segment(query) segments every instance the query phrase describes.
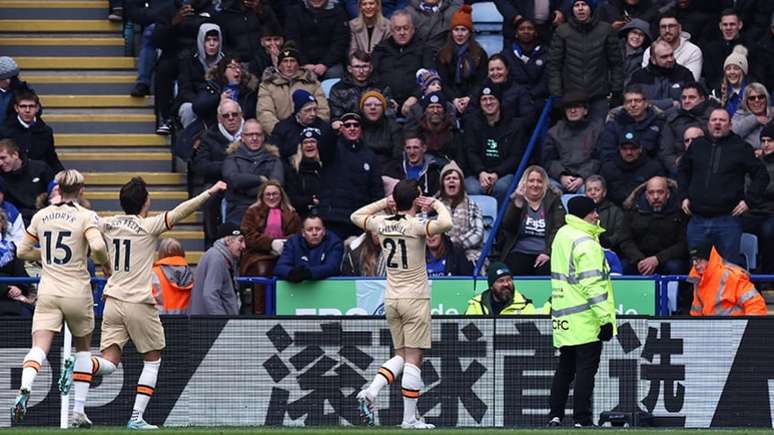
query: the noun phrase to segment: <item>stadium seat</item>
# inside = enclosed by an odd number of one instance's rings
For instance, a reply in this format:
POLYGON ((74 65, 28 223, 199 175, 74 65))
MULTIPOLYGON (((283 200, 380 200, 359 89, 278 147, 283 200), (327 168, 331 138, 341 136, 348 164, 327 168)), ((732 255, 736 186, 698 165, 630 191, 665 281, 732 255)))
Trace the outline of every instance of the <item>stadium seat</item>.
POLYGON ((501 32, 502 28, 503 17, 497 9, 494 2, 480 2, 472 5, 472 19, 475 32, 501 32))
POLYGON ((483 217, 484 229, 484 240, 487 240, 489 233, 491 230, 497 217, 498 210, 497 209, 497 201, 494 197, 486 195, 469 195, 470 200, 477 204, 481 209, 483 217))
POLYGON ((756 235, 749 233, 743 233, 740 242, 740 252, 745 258, 748 271, 756 270, 757 264, 758 244, 758 240, 756 235))
POLYGON ((476 43, 477 41, 489 56, 493 55, 501 52, 503 43, 502 36, 498 34, 479 34, 475 36, 476 43))
POLYGON ((570 199, 576 196, 583 196, 583 194, 563 194, 561 198, 561 200, 565 210, 569 209, 568 208, 568 203, 570 199))
POLYGON ((340 81, 340 78, 330 78, 332 79, 327 79, 322 81, 321 85, 326 98, 329 98, 330 94, 330 92, 333 86, 340 81))

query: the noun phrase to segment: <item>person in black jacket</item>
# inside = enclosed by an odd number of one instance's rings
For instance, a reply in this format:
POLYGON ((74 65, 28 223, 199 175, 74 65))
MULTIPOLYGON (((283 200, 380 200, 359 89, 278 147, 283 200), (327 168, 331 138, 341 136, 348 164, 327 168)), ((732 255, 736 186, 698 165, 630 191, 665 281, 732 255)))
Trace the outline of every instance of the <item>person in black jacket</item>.
POLYGON ((34 160, 44 161, 55 174, 64 168, 58 157, 54 144, 53 130, 38 116, 40 109, 40 104, 38 96, 32 92, 23 91, 16 94, 14 108, 17 116, 8 120, 0 133, 0 138, 12 138, 19 147, 22 155, 34 160))
POLYGON ((548 75, 545 70, 547 66, 548 54, 548 45, 541 43, 540 35, 537 30, 537 26, 535 22, 527 18, 522 18, 516 21, 516 31, 515 40, 509 45, 504 47, 501 53, 507 61, 510 78, 515 84, 526 86, 532 99, 536 101, 542 100, 549 95, 548 86, 548 75))
POLYGON ((279 54, 285 42, 284 31, 274 20, 265 22, 261 30, 260 44, 261 48, 257 50, 248 65, 248 72, 261 79, 265 70, 270 67, 278 68, 279 58, 279 54))
POLYGON ((638 186, 654 176, 661 176, 665 175, 663 168, 659 162, 648 155, 643 149, 638 133, 633 131, 626 131, 618 138, 618 152, 609 160, 603 162, 600 173, 607 182, 609 197, 614 204, 620 206, 629 194, 638 186))
MULTIPOLYGON (((361 50, 357 50, 349 56, 349 63, 347 67, 347 71, 339 82, 332 86, 328 99, 331 112, 331 119, 333 122, 333 128, 337 129, 339 123, 338 121, 341 116, 346 113, 357 113, 359 110, 359 103, 363 94, 370 90, 375 90, 381 93, 386 99, 389 93, 378 87, 373 76, 373 67, 371 55, 361 50)), ((390 105, 385 109, 394 114, 393 101, 390 105)))
POLYGON ((541 3, 548 6, 548 9, 536 10, 536 6, 537 2, 533 0, 494 0, 495 5, 503 17, 502 33, 503 37, 503 47, 510 47, 514 39, 514 35, 519 21, 526 19, 536 24, 539 33, 541 37, 541 42, 547 45, 550 41, 554 28, 566 22, 565 12, 562 11, 564 0, 551 0, 541 3))
MULTIPOLYGON (((774 69, 774 13, 772 13, 769 20, 768 30, 758 38, 756 38, 754 43, 750 45, 751 49, 751 59, 750 66, 752 71, 751 75, 756 78, 770 90, 774 90, 774 74, 770 74, 774 69)), ((774 8, 774 1, 772 5, 774 8)))
POLYGON ((259 79, 248 72, 236 58, 230 55, 226 55, 216 64, 215 68, 209 70, 206 75, 206 82, 203 88, 197 95, 193 102, 192 108, 197 117, 209 125, 215 122, 218 105, 227 98, 239 104, 244 119, 256 118, 256 112, 258 95, 259 79))
POLYGON ((725 109, 719 108, 712 111, 708 124, 708 135, 694 140, 678 164, 678 183, 683 212, 691 216, 687 231, 688 246, 695 246, 703 239, 711 240, 722 257, 742 265, 739 249, 742 225, 739 217, 750 209, 760 206, 769 181, 769 176, 764 165, 756 158, 752 147, 731 131, 730 115, 725 109), (746 176, 750 181, 745 189, 746 176))
POLYGON ((426 261, 428 277, 459 276, 471 276, 473 272, 473 264, 466 258, 464 250, 453 245, 449 237, 444 234, 433 234, 426 237, 426 261))
POLYGON ((258 51, 262 49, 260 43, 261 32, 264 26, 273 25, 278 26, 278 19, 270 5, 266 1, 254 0, 221 0, 222 11, 216 18, 216 22, 222 30, 226 52, 232 54, 242 62, 249 62, 258 51))
POLYGON ((285 185, 286 192, 293 206, 299 214, 303 218, 313 213, 320 201, 322 163, 320 157, 319 145, 322 138, 322 133, 318 128, 308 127, 303 129, 299 136, 299 141, 297 152, 285 161, 284 171, 285 185))
POLYGON ((743 27, 743 23, 738 12, 733 9, 726 9, 721 14, 718 27, 720 28, 720 37, 707 42, 703 47, 703 68, 702 75, 707 85, 710 89, 719 88, 724 78, 724 61, 732 52, 735 46, 740 45, 748 46, 742 38, 741 32, 743 27))
POLYGON ((290 9, 285 24, 287 40, 295 41, 304 62, 304 68, 311 70, 317 75, 320 80, 326 78, 341 77, 343 70, 342 64, 345 60, 348 49, 349 37, 348 16, 341 5, 331 0, 306 0, 305 2, 290 9))
POLYGON ((13 109, 14 99, 15 94, 21 92, 34 92, 30 86, 25 82, 19 79, 19 68, 15 61, 10 57, 6 56, 0 56, 0 126, 9 119, 15 116, 13 109))
POLYGON ((601 21, 608 22, 616 32, 626 25, 632 18, 639 18, 650 23, 654 21, 657 16, 657 8, 652 0, 608 0, 604 5, 600 6, 599 15, 601 21))
POLYGON ((47 186, 54 177, 49 167, 43 162, 29 159, 21 154, 19 148, 13 139, 1 139, 0 144, 0 175, 5 183, 5 200, 9 201, 17 207, 21 213, 25 226, 28 226, 36 210, 36 200, 39 195, 47 192, 47 186))
POLYGON ((201 91, 205 91, 207 82, 205 78, 209 70, 216 67, 218 63, 224 56, 222 49, 222 37, 220 27, 212 23, 204 23, 200 26, 197 38, 196 51, 182 57, 179 61, 178 93, 176 100, 179 105, 177 114, 184 129, 197 120, 193 108, 193 102, 201 91))
POLYGON ((635 72, 631 77, 630 85, 639 85, 643 88, 646 97, 651 104, 662 110, 666 110, 679 106, 683 86, 694 82, 694 77, 690 70, 676 63, 671 45, 662 40, 658 40, 651 45, 651 55, 648 66, 635 72))
POLYGON ((284 160, 295 154, 298 148, 301 131, 311 126, 321 132, 321 137, 317 140, 324 141, 334 141, 333 133, 328 123, 323 120, 318 116, 318 104, 315 97, 307 91, 303 89, 297 89, 292 93, 293 107, 293 114, 289 117, 281 121, 277 124, 272 132, 269 142, 279 148, 280 157, 284 160))

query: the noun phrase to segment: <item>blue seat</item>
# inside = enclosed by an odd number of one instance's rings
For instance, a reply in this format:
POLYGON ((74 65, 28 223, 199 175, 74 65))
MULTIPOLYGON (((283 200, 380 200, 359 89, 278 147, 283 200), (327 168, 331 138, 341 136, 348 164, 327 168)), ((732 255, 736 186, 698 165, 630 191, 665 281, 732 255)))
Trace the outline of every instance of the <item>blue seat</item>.
POLYGON ((758 244, 758 240, 756 235, 749 233, 743 233, 741 237, 740 244, 740 253, 745 257, 748 271, 754 270, 757 266, 758 244))
POLYGON ((497 9, 494 2, 480 2, 472 5, 472 19, 475 32, 501 32, 502 29, 503 17, 497 9))
POLYGON ((494 197, 486 195, 469 195, 470 200, 477 204, 482 211, 484 227, 484 240, 487 240, 489 234, 494 224, 498 214, 497 201, 494 197))
POLYGON ((564 194, 561 196, 561 200, 565 210, 569 209, 568 208, 568 203, 570 199, 576 196, 584 196, 583 194, 579 194, 575 193, 576 194, 564 194))
POLYGON ((321 82, 321 86, 326 97, 327 98, 329 98, 330 94, 330 92, 333 86, 340 81, 340 78, 333 78, 329 79, 326 79, 321 82))
POLYGON ((502 51, 503 40, 501 35, 497 34, 479 34, 475 35, 476 42, 478 42, 487 54, 489 57, 502 51))

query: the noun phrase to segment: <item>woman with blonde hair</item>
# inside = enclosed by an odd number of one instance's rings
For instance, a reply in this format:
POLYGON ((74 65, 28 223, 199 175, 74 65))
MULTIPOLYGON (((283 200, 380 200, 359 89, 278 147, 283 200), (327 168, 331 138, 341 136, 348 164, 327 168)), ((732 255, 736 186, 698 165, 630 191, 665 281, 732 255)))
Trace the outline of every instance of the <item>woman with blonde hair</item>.
POLYGON ((350 35, 350 41, 349 56, 359 49, 366 53, 370 54, 376 45, 389 38, 391 33, 389 22, 383 15, 382 10, 382 0, 358 0, 358 16, 349 21, 350 35))
POLYGON ((301 217, 305 217, 319 204, 320 180, 320 173, 322 166, 319 150, 319 142, 321 138, 321 131, 313 127, 308 127, 302 130, 297 152, 289 158, 284 167, 285 182, 286 192, 291 202, 301 217))
POLYGON ((152 279, 152 290, 156 306, 161 314, 187 314, 189 310, 191 289, 193 288, 193 273, 185 257, 185 252, 179 241, 173 238, 166 238, 161 240, 158 249, 158 260, 154 263, 152 279))
POLYGON ((511 196, 502 226, 506 240, 501 256, 501 261, 505 262, 515 275, 550 275, 550 250, 553 239, 559 228, 564 225, 565 211, 561 201, 561 193, 551 185, 546 171, 538 165, 532 165, 525 170, 515 191, 511 196))
MULTIPOLYGON (((259 188, 256 201, 247 209, 240 226, 244 233, 246 249, 243 254, 240 266, 240 274, 244 276, 272 276, 277 259, 282 252, 286 239, 301 230, 301 221, 280 183, 274 180, 265 181, 259 188)), ((255 314, 264 314, 264 301, 263 286, 256 286, 253 296, 253 306, 255 314)))
POLYGON ((774 117, 774 110, 772 110, 769 92, 763 84, 756 82, 748 84, 744 91, 741 108, 732 116, 732 131, 738 135, 755 149, 759 155, 761 148, 760 133, 764 126, 770 123, 774 117))

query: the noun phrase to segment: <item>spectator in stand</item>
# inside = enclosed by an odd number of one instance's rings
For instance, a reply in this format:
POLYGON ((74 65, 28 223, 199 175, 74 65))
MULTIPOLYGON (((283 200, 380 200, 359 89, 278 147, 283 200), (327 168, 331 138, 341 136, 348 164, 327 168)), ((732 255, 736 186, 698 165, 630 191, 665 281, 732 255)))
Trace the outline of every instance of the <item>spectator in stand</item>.
POLYGON ((278 260, 274 272, 278 278, 294 283, 298 283, 307 280, 322 280, 326 278, 339 275, 343 254, 343 244, 336 234, 327 231, 322 218, 312 215, 304 218, 301 234, 296 234, 290 237, 285 244, 282 254, 278 260))
MULTIPOLYGON (((766 27, 768 30, 758 38, 752 39, 751 48, 751 75, 765 85, 767 89, 774 89, 774 74, 770 74, 774 69, 774 12, 770 16, 769 23, 766 27)), ((774 1, 770 4, 774 7, 774 1)))
POLYGON ((414 78, 417 70, 432 67, 435 53, 415 36, 416 29, 410 14, 403 10, 394 13, 390 20, 391 37, 377 45, 372 52, 372 62, 374 69, 374 80, 379 89, 389 88, 400 109, 405 101, 414 94, 415 90, 414 78))
POLYGON ((221 11, 216 17, 216 21, 222 30, 226 51, 236 57, 242 62, 249 62, 257 52, 262 49, 261 44, 262 30, 266 27, 278 25, 279 21, 268 1, 254 0, 221 0, 221 11))
POLYGON ((453 244, 448 236, 444 234, 429 234, 426 239, 426 264, 428 277, 461 276, 471 276, 473 273, 473 264, 466 257, 464 251, 453 244))
POLYGON ((271 19, 261 27, 260 49, 256 50, 248 65, 248 71, 257 77, 262 80, 266 70, 272 68, 276 69, 279 65, 279 54, 285 43, 284 31, 280 25, 271 19))
POLYGON ((277 123, 271 135, 270 143, 278 147, 280 152, 280 157, 285 160, 297 151, 300 135, 303 130, 310 127, 319 130, 321 134, 320 140, 331 141, 335 140, 333 133, 328 123, 318 116, 319 106, 317 99, 307 91, 303 89, 297 89, 292 93, 293 107, 293 112, 291 116, 277 123))
POLYGON ((358 49, 364 53, 370 54, 377 45, 390 37, 390 22, 383 16, 381 0, 357 0, 357 6, 358 12, 356 17, 350 20, 348 24, 350 32, 349 56, 352 56, 358 49))
POLYGON ((416 136, 408 136, 405 140, 403 155, 399 160, 393 160, 383 167, 383 179, 385 179, 385 186, 389 186, 385 191, 391 191, 395 184, 399 181, 405 179, 416 180, 422 192, 421 196, 433 197, 438 193, 440 186, 440 172, 441 168, 432 156, 426 156, 427 147, 423 138, 416 136))
POLYGON ((319 203, 319 195, 322 188, 320 183, 322 166, 320 157, 319 146, 322 136, 321 130, 309 126, 303 130, 299 136, 299 142, 296 153, 286 160, 284 168, 285 188, 291 203, 302 218, 313 212, 319 203))
POLYGON ((367 231, 356 238, 352 237, 345 242, 345 250, 341 267, 341 275, 348 276, 381 277, 386 276, 386 260, 381 247, 377 233, 367 231))
POLYGON ((585 181, 585 195, 593 200, 596 206, 599 217, 599 225, 606 231, 599 235, 599 241, 603 248, 613 251, 620 257, 625 248, 631 243, 629 231, 625 221, 624 213, 619 207, 611 202, 607 197, 607 185, 604 178, 598 175, 592 175, 585 181))
POLYGON ((624 60, 624 84, 628 86, 633 75, 638 71, 642 69, 642 60, 645 49, 649 47, 652 41, 649 24, 639 18, 635 18, 630 21, 618 31, 619 38, 623 40, 622 44, 624 60))
POLYGON ((554 34, 549 53, 548 71, 550 93, 554 96, 561 96, 570 91, 584 91, 590 93, 590 119, 601 121, 609 109, 607 97, 612 94, 614 104, 620 100, 623 87, 623 58, 618 39, 609 24, 600 20, 593 10, 594 2, 590 0, 572 0, 572 13, 567 23, 561 25, 554 34))
MULTIPOLYGON (((380 0, 381 9, 384 16, 389 19, 394 12, 406 8, 409 4, 409 0, 380 0)), ((341 2, 344 3, 348 12, 351 17, 356 17, 358 14, 358 10, 359 0, 345 0, 341 2)))
POLYGON ((215 68, 209 70, 206 76, 206 82, 203 90, 198 93, 192 105, 193 111, 198 118, 204 120, 207 126, 215 123, 216 109, 221 102, 228 99, 238 103, 245 119, 255 118, 256 114, 258 79, 247 71, 238 60, 230 55, 226 55, 217 64, 215 68))
POLYGON ((436 70, 422 68, 416 72, 416 78, 417 88, 419 92, 414 96, 409 97, 403 105, 401 109, 401 114, 406 117, 406 125, 414 127, 422 115, 424 108, 421 103, 423 99, 429 98, 431 94, 438 94, 443 97, 443 103, 448 113, 452 113, 456 117, 458 114, 454 104, 447 99, 443 90, 443 85, 440 76, 436 70))
POLYGON ((724 61, 732 52, 737 45, 746 45, 742 39, 741 31, 743 27, 743 23, 738 12, 733 9, 726 9, 721 13, 719 22, 720 38, 718 39, 709 40, 703 47, 704 62, 702 74, 706 84, 711 90, 719 87, 724 77, 724 61))
POLYGON ((166 238, 161 240, 158 249, 158 260, 154 263, 152 279, 152 291, 159 314, 168 315, 188 314, 193 283, 193 272, 185 257, 185 252, 180 242, 173 238, 166 238))
POLYGON ((466 157, 471 170, 469 175, 465 180, 465 188, 468 194, 475 195, 486 194, 494 197, 500 202, 504 201, 503 195, 509 187, 513 178, 513 174, 522 158, 526 147, 525 128, 521 120, 508 116, 502 104, 502 88, 496 85, 483 88, 477 99, 481 108, 480 113, 474 112, 465 120, 465 131, 466 157))
POLYGON ((713 21, 717 18, 718 4, 721 2, 700 0, 676 0, 673 11, 677 20, 682 24, 682 29, 690 35, 695 36, 696 41, 703 42, 704 39, 718 28, 714 26, 713 21))
POLYGON ((362 125, 363 141, 366 147, 370 149, 376 154, 381 167, 401 157, 404 134, 401 127, 393 118, 386 115, 388 104, 386 98, 376 90, 364 92, 360 99, 360 112, 363 116, 362 125))
POLYGON ((246 121, 239 141, 230 145, 226 152, 227 156, 223 163, 223 177, 229 186, 226 193, 227 207, 226 221, 239 224, 241 222, 245 212, 257 196, 260 186, 268 180, 275 180, 281 185, 284 180, 283 166, 278 156, 278 149, 270 145, 264 145, 265 136, 259 123, 254 118, 246 121))
POLYGON ((382 170, 375 154, 364 145, 362 138, 361 116, 351 113, 341 116, 340 137, 336 143, 327 145, 319 150, 322 162, 321 187, 318 209, 320 217, 325 219, 327 227, 342 239, 361 233, 349 218, 354 211, 363 206, 384 197, 384 190, 381 176, 382 170))
MULTIPOLYGON (((342 79, 333 86, 330 92, 329 101, 331 112, 332 126, 336 131, 340 125, 339 118, 346 113, 357 113, 362 96, 366 91, 375 90, 385 95, 385 93, 377 87, 372 74, 373 70, 373 66, 371 62, 371 56, 365 52, 359 50, 350 55, 346 73, 342 79)), ((391 103, 386 109, 391 113, 395 112, 394 108, 391 103)))
POLYGON ((157 58, 157 49, 153 45, 153 36, 157 24, 164 22, 164 17, 161 12, 170 3, 166 0, 154 0, 152 1, 131 1, 126 4, 126 11, 129 21, 133 23, 136 29, 142 29, 139 47, 137 57, 137 76, 135 84, 129 93, 133 97, 144 97, 151 94, 150 86, 157 58))
POLYGON ((603 128, 597 123, 588 120, 589 102, 585 93, 573 91, 566 94, 562 99, 562 106, 564 113, 564 118, 548 130, 543 149, 543 165, 546 169, 552 184, 564 193, 582 193, 584 188, 584 180, 590 176, 597 173, 600 167, 600 162, 596 154, 598 140, 603 128))
POLYGON ((648 23, 653 22, 657 17, 658 10, 654 0, 609 0, 601 5, 598 12, 601 21, 608 22, 616 33, 620 30, 634 19, 640 19, 648 23))
POLYGON ((741 13, 741 18, 744 22, 744 38, 749 43, 753 42, 765 37, 769 33, 769 29, 771 21, 770 19, 774 14, 774 3, 767 0, 748 0, 742 2, 736 1, 736 7, 741 13))
POLYGON ((760 159, 764 165, 769 176, 769 182, 764 193, 763 200, 759 206, 753 208, 747 213, 742 216, 743 230, 758 235, 758 242, 760 257, 758 272, 765 274, 774 273, 774 124, 770 123, 760 131, 761 152, 760 159))
POLYGON ((15 61, 11 57, 3 56, 0 59, 0 124, 4 123, 15 115, 13 109, 14 101, 14 97, 17 92, 25 91, 34 92, 25 81, 18 80, 19 68, 15 61))
POLYGON ((731 54, 726 59, 723 67, 724 73, 724 77, 719 87, 713 89, 711 97, 720 103, 721 107, 727 110, 732 117, 742 104, 742 100, 748 81, 748 72, 747 49, 743 46, 736 46, 731 54))
POLYGON ((757 315, 764 316, 768 314, 766 302, 753 285, 747 271, 740 267, 727 261, 718 251, 710 240, 701 240, 693 244, 690 250, 690 254, 693 265, 689 275, 689 280, 694 283, 694 296, 690 311, 691 316, 746 316, 757 315))
POLYGON ((760 134, 765 125, 769 124, 774 118, 774 110, 771 106, 770 101, 770 96, 765 86, 758 82, 754 82, 746 86, 741 106, 732 117, 732 131, 753 147, 759 154, 761 149, 760 134))
POLYGON ((509 78, 516 84, 527 88, 531 97, 535 101, 539 101, 549 96, 548 85, 548 75, 545 70, 547 65, 548 45, 541 45, 536 23, 528 18, 523 17, 516 21, 515 30, 515 40, 505 47, 501 53, 505 58, 508 64, 509 78))
POLYGON ((452 16, 463 4, 463 0, 411 0, 410 5, 405 9, 411 17, 413 23, 417 30, 416 36, 422 45, 432 50, 433 54, 437 53, 447 40, 451 28, 452 16))
POLYGON ((416 123, 407 123, 404 130, 406 135, 422 135, 428 147, 428 153, 440 162, 448 162, 454 160, 462 161, 463 156, 463 134, 457 127, 457 123, 453 113, 450 113, 449 106, 441 92, 435 92, 423 97, 420 101, 419 105, 424 111, 416 123))
POLYGON ((21 213, 25 226, 28 226, 31 219, 36 210, 36 196, 47 192, 47 187, 53 176, 50 168, 43 161, 33 160, 21 154, 18 146, 13 139, 1 139, 0 144, 0 173, 5 185, 5 199, 16 205, 21 213))
MULTIPOLYGON (((0 209, 0 277, 11 277, 24 278, 28 277, 23 261, 16 256, 16 247, 11 234, 14 225, 11 217, 7 215, 4 207, 0 209)), ((0 316, 22 316, 29 317, 32 313, 33 305, 35 301, 30 284, 0 284, 0 316)))
POLYGON ((660 134, 664 127, 664 119, 660 112, 650 104, 644 89, 641 85, 633 84, 628 86, 624 92, 624 102, 623 107, 612 110, 598 144, 600 160, 609 161, 618 151, 619 140, 625 132, 634 132, 644 152, 654 158, 658 155, 660 134))
POLYGON ((279 66, 275 69, 266 71, 259 88, 258 103, 258 118, 266 134, 271 134, 276 124, 292 115, 293 109, 292 93, 298 89, 304 89, 315 97, 318 104, 318 116, 325 121, 330 120, 330 110, 320 83, 312 71, 300 67, 299 53, 293 44, 289 42, 283 47, 278 57, 279 66))
POLYGON ((240 257, 245 248, 244 234, 237 224, 225 223, 219 226, 214 245, 206 251, 197 265, 194 275, 194 285, 191 292, 190 315, 238 315, 240 304, 236 290, 237 286, 236 282, 239 272, 239 263, 240 257))
POLYGON ((471 299, 465 313, 466 316, 477 315, 489 315, 493 316, 508 315, 530 315, 539 314, 535 308, 531 300, 525 297, 515 289, 511 272, 505 264, 498 262, 489 266, 488 271, 488 289, 471 299))
MULTIPOLYGON (((217 111, 217 124, 213 125, 205 132, 199 145, 193 155, 191 169, 194 176, 201 179, 207 188, 221 179, 223 170, 223 162, 226 157, 226 151, 230 144, 240 140, 244 124, 241 108, 237 103, 230 99, 224 99, 219 105, 217 111)), ((222 221, 221 210, 222 195, 216 195, 210 197, 203 207, 203 220, 206 246, 212 245, 218 227, 222 221)))
POLYGON ((714 109, 711 114, 708 124, 708 136, 694 140, 680 161, 678 166, 679 176, 678 184, 683 211, 691 217, 687 229, 687 241, 689 246, 693 246, 705 239, 711 240, 725 258, 738 264, 741 260, 739 253, 742 226, 739 217, 749 210, 760 206, 769 180, 765 167, 754 155, 753 148, 731 131, 730 114, 724 109, 714 109), (750 180, 747 184, 746 177, 750 180))
MULTIPOLYGON (((503 54, 494 54, 489 58, 487 79, 479 90, 473 95, 478 95, 484 87, 498 86, 503 90, 502 95, 502 106, 507 109, 510 116, 522 119, 526 125, 532 126, 540 112, 540 108, 535 106, 531 93, 532 89, 527 86, 516 82, 510 73, 509 64, 506 58, 503 54)), ((469 103, 469 108, 466 113, 467 114, 480 110, 479 102, 473 97, 469 103)))
POLYGON ((14 103, 15 118, 10 118, 0 132, 0 138, 12 138, 19 147, 22 154, 30 159, 47 163, 53 174, 64 169, 55 149, 53 131, 38 115, 41 108, 39 98, 34 92, 20 91, 15 94, 14 103))
MULTIPOLYGON (((270 180, 263 183, 259 188, 257 192, 256 200, 246 211, 240 225, 244 232, 246 247, 240 265, 240 274, 244 276, 258 276, 271 277, 278 258, 282 253, 284 246, 288 238, 298 233, 301 228, 301 219, 292 206, 287 195, 278 181, 270 180)), ((256 315, 265 313, 264 285, 256 285, 253 292, 253 311, 256 315)))
POLYGON ((603 160, 600 173, 606 181, 609 189, 609 197, 612 202, 620 206, 626 198, 636 187, 655 176, 664 176, 665 172, 659 162, 648 155, 643 149, 637 132, 628 131, 621 134, 617 141, 618 145, 618 153, 608 160, 603 160))
POLYGON ((487 54, 473 37, 473 25, 471 15, 472 8, 468 5, 464 5, 453 14, 451 22, 451 31, 448 39, 436 56, 436 64, 445 96, 452 102, 459 113, 463 113, 467 107, 471 95, 481 86, 487 75, 487 54))
POLYGON ((5 183, 2 177, 0 177, 0 209, 4 212, 7 225, 5 226, 5 230, 2 234, 4 239, 12 242, 18 246, 21 242, 26 231, 24 222, 20 213, 16 206, 9 201, 5 201, 5 196, 6 188, 5 183))
MULTIPOLYGON (((676 63, 689 69, 693 73, 694 80, 699 81, 701 76, 703 61, 703 54, 700 48, 691 42, 690 43, 691 34, 682 31, 682 27, 674 12, 668 11, 661 14, 658 21, 659 29, 659 38, 656 40, 662 40, 668 43, 673 49, 673 53, 676 63)), ((650 59, 650 48, 647 48, 643 55, 642 67, 644 68, 648 66, 650 59)))
POLYGON ((565 23, 566 19, 565 14, 562 10, 565 2, 562 0, 529 0, 525 1, 503 0, 495 0, 494 3, 498 10, 504 18, 502 30, 503 40, 503 47, 510 47, 514 40, 514 35, 517 31, 520 20, 528 20, 534 24, 541 39, 541 43, 547 45, 551 42, 551 37, 555 27, 565 23))
POLYGON ((650 46, 652 55, 648 66, 634 73, 630 81, 632 85, 639 85, 643 88, 645 95, 652 105, 662 110, 667 110, 675 107, 679 107, 680 103, 682 88, 686 84, 695 82, 692 74, 687 68, 675 63, 673 50, 669 44, 662 40, 658 40, 650 46))
MULTIPOLYGON (((197 38, 197 49, 193 54, 189 54, 179 59, 179 72, 178 82, 179 92, 177 98, 179 106, 178 115, 183 128, 187 127, 197 119, 193 109, 193 102, 201 92, 205 91, 207 82, 205 78, 210 69, 217 67, 218 63, 224 56, 222 49, 222 37, 220 27, 211 23, 204 23, 200 26, 197 38)), ((207 111, 214 113, 206 119, 213 119, 215 108, 213 107, 207 111)))
POLYGON ((676 177, 677 171, 677 161, 683 154, 686 148, 684 140, 687 129, 691 127, 706 128, 711 111, 716 107, 713 101, 708 99, 704 89, 699 83, 692 83, 684 86, 682 90, 680 107, 668 110, 665 114, 665 122, 660 139, 659 152, 659 159, 669 174, 676 177))
POLYGON ((501 258, 516 275, 550 275, 550 251, 552 242, 557 231, 564 223, 565 211, 561 201, 561 193, 550 185, 547 173, 541 166, 533 165, 526 169, 508 204, 502 226, 503 236, 505 243, 504 248, 501 252, 501 258))
MULTIPOLYGON (((471 262, 476 262, 480 255, 484 240, 484 228, 482 211, 478 205, 470 199, 465 190, 463 184, 464 176, 462 170, 453 160, 442 168, 440 177, 441 187, 438 198, 448 209, 452 215, 453 227, 446 234, 455 246, 464 250, 467 259, 471 262)), ((430 210, 422 210, 428 212, 430 210)))
POLYGON ((307 0, 291 8, 285 22, 287 40, 295 41, 304 61, 304 68, 313 71, 319 79, 339 77, 343 74, 343 62, 346 58, 349 38, 348 17, 344 9, 338 2, 331 0, 307 0))

